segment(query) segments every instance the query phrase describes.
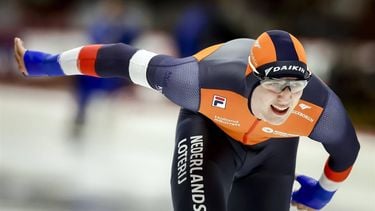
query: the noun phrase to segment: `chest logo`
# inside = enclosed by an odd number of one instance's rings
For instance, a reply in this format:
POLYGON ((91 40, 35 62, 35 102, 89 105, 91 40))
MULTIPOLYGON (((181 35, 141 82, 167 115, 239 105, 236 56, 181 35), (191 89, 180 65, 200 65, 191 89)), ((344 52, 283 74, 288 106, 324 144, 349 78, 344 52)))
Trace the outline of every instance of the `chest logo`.
POLYGON ((216 107, 220 108, 225 109, 227 100, 225 97, 217 96, 219 95, 214 95, 212 102, 212 106, 215 107, 216 107))
POLYGON ((302 103, 300 105, 299 103, 299 106, 302 110, 309 109, 312 107, 302 103))
POLYGON ((263 132, 274 135, 284 137, 299 137, 299 135, 295 134, 288 133, 272 129, 273 128, 267 127, 263 127, 262 130, 263 132))

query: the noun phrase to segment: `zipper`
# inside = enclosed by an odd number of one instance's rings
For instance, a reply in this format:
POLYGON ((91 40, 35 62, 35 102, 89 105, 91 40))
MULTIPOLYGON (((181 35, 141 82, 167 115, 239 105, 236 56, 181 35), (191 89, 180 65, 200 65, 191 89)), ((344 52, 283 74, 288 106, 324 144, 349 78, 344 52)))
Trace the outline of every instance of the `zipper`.
POLYGON ((257 119, 256 119, 252 125, 250 127, 246 133, 244 134, 242 142, 246 144, 247 139, 250 134, 261 120, 257 119))

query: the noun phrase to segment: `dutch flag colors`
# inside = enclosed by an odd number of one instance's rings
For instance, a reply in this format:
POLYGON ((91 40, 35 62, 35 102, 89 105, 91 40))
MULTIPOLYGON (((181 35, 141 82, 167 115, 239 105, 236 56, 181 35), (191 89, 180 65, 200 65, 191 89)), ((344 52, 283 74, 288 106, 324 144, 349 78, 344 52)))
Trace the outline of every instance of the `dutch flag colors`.
POLYGON ((329 167, 328 162, 325 165, 324 171, 319 180, 319 185, 320 183, 321 187, 328 191, 336 191, 339 187, 342 182, 347 178, 351 171, 352 167, 349 168, 341 172, 338 172, 333 170, 329 167))
POLYGON ((144 50, 138 50, 129 46, 126 48, 122 48, 124 44, 114 44, 112 45, 89 45, 72 49, 56 55, 47 54, 42 52, 27 50, 24 56, 24 60, 27 71, 30 76, 40 76, 44 75, 53 76, 76 75, 85 75, 99 77, 104 77, 108 75, 108 71, 116 71, 114 75, 123 76, 130 79, 134 83, 146 87, 151 88, 151 87, 147 80, 147 70, 150 60, 158 54, 144 50), (121 49, 126 49, 125 51, 121 49), (102 51, 105 53, 100 53, 102 51))

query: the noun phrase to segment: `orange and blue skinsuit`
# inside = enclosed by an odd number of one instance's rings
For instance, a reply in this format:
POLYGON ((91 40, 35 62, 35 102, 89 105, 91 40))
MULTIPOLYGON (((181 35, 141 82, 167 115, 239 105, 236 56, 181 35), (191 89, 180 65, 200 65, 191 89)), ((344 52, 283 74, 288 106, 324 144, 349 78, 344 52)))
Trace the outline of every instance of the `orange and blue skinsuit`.
POLYGON ((312 76, 298 104, 286 122, 277 126, 258 119, 252 113, 249 102, 253 89, 259 85, 259 79, 255 77, 248 65, 248 57, 254 39, 237 39, 210 47, 190 57, 176 58, 165 55, 160 55, 144 50, 140 50, 124 44, 90 45, 66 51, 57 56, 35 51, 27 51, 24 58, 28 74, 38 76, 45 75, 56 76, 81 74, 102 77, 120 77, 129 79, 134 83, 159 91, 173 102, 182 107, 177 125, 175 150, 173 159, 171 183, 174 209, 178 211, 185 210, 212 210, 216 211, 225 210, 263 210, 289 210, 291 193, 295 172, 296 155, 299 137, 304 135, 322 144, 329 155, 323 174, 325 180, 337 185, 346 179, 358 154, 359 146, 355 131, 342 104, 334 92, 315 75, 312 76))

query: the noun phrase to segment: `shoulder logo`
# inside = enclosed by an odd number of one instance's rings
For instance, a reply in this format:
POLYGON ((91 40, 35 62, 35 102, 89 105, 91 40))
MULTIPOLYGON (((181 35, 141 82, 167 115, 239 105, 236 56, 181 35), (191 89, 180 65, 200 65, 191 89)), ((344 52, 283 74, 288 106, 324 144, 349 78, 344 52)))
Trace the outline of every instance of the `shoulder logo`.
POLYGON ((300 105, 299 103, 299 107, 303 110, 307 109, 311 109, 311 106, 309 106, 305 104, 301 103, 300 105))
POLYGON ((219 95, 214 95, 212 102, 212 106, 215 107, 216 107, 220 108, 225 109, 226 105, 226 103, 227 99, 225 97, 217 96, 219 95))

